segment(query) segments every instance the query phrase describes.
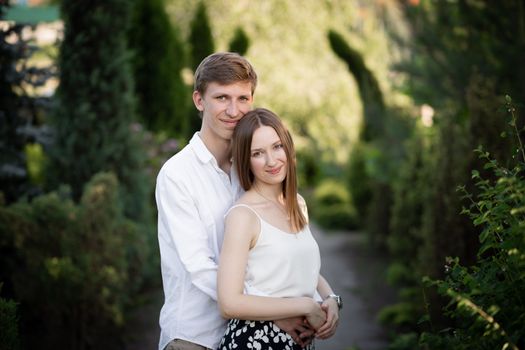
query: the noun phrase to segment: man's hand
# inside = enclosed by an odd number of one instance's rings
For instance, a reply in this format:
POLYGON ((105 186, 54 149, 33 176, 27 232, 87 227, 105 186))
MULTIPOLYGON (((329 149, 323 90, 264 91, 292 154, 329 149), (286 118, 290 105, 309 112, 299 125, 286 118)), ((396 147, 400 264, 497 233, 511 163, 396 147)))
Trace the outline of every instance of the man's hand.
POLYGON ((326 322, 318 329, 316 333, 316 337, 322 339, 326 339, 334 335, 338 325, 339 317, 339 309, 336 301, 332 298, 327 298, 322 302, 321 307, 326 313, 326 322))
POLYGON ((275 321, 274 322, 279 328, 288 334, 292 337, 294 341, 302 347, 304 347, 310 344, 313 338, 315 332, 310 327, 305 320, 304 317, 293 317, 291 318, 283 319, 275 321))

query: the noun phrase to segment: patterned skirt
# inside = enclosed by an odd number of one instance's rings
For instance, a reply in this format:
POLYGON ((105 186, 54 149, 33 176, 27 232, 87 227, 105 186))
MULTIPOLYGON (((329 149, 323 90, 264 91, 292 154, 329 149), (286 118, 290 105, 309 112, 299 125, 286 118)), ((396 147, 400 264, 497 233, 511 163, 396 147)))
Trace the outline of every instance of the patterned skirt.
POLYGON ((304 348, 302 348, 294 341, 290 335, 283 331, 270 321, 248 321, 235 319, 231 319, 228 324, 227 328, 218 348, 220 350, 227 350, 234 349, 241 350, 245 349, 260 350, 316 350, 313 342, 304 348))

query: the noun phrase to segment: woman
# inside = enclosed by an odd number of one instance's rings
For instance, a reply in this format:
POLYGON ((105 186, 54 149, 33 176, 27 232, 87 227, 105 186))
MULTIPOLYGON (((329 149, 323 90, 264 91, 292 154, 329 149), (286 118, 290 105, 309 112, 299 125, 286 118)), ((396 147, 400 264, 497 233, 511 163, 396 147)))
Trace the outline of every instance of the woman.
POLYGON ((258 108, 247 113, 236 126, 232 140, 232 154, 241 186, 246 191, 226 215, 224 240, 221 252, 218 274, 218 301, 222 316, 231 320, 218 349, 302 349, 288 334, 279 329, 272 321, 298 316, 304 316, 309 326, 316 330, 316 336, 323 339, 333 335, 337 326, 340 303, 325 279, 319 274, 320 264, 319 249, 309 229, 305 200, 297 193, 297 184, 294 146, 290 135, 278 117, 267 109, 258 108), (244 295, 245 283, 267 296, 244 295), (313 298, 316 289, 324 300, 321 305, 313 298))

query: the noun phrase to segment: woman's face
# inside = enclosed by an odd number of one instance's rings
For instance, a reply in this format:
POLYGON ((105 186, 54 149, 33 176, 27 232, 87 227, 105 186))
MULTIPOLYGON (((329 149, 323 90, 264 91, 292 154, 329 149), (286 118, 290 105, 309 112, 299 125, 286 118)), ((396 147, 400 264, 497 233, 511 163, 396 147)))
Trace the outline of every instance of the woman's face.
POLYGON ((278 184, 283 182, 287 174, 287 159, 284 147, 276 131, 271 126, 262 126, 255 130, 252 139, 250 159, 251 169, 254 175, 256 182, 261 182, 269 184, 278 184))

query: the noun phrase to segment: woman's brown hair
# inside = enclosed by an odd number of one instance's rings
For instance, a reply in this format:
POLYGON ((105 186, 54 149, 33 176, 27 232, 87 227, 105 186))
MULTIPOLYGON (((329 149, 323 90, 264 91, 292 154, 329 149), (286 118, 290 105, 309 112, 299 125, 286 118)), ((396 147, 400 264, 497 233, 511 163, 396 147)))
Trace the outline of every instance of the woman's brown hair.
POLYGON ((249 190, 254 185, 254 175, 251 169, 251 147, 253 134, 260 126, 267 126, 271 127, 275 130, 281 141, 287 158, 287 174, 285 179, 282 184, 282 190, 286 208, 288 214, 294 230, 299 231, 306 225, 307 221, 305 216, 299 206, 297 192, 297 182, 295 152, 293 140, 289 132, 277 115, 267 109, 261 108, 257 108, 247 113, 238 123, 234 131, 232 139, 232 155, 240 183, 244 190, 249 190))

